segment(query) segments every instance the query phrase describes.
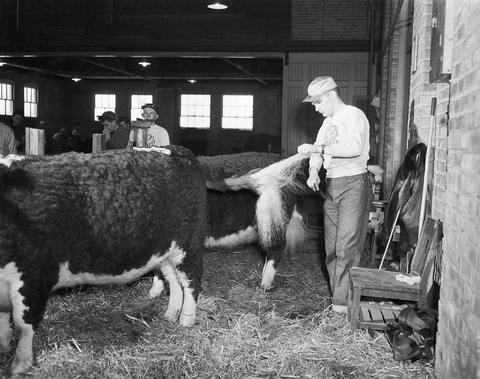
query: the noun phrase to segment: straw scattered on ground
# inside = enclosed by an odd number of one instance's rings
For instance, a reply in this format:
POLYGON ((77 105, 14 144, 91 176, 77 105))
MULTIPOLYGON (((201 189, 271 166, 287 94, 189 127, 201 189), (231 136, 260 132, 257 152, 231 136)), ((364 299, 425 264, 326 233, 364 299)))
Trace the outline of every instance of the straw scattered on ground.
MULTIPOLYGON (((126 286, 84 287, 58 292, 50 298, 45 318, 35 336, 34 343, 36 365, 32 372, 34 378, 156 378, 169 377, 202 378, 334 378, 367 377, 377 378, 434 377, 432 364, 423 362, 409 363, 393 361, 391 350, 382 338, 374 339, 363 329, 352 334, 346 317, 331 312, 329 292, 321 269, 319 257, 312 253, 301 253, 294 259, 284 259, 275 281, 275 288, 266 294, 260 288, 263 259, 257 250, 249 249, 237 253, 207 252, 204 259, 203 291, 199 300, 197 323, 192 329, 181 328, 162 319, 168 300, 165 294, 153 301, 146 298, 152 279, 148 277, 126 286)), ((0 376, 4 375, 14 356, 0 353, 0 376)))

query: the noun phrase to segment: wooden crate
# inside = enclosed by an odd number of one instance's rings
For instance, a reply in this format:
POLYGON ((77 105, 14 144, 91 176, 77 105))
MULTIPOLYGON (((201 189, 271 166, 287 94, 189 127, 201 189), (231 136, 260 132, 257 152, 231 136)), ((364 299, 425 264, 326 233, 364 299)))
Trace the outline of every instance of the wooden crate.
POLYGON ((377 330, 385 330, 386 324, 389 322, 397 322, 399 313, 408 305, 406 304, 399 305, 391 303, 382 303, 367 301, 360 301, 359 320, 359 328, 371 328, 377 330))

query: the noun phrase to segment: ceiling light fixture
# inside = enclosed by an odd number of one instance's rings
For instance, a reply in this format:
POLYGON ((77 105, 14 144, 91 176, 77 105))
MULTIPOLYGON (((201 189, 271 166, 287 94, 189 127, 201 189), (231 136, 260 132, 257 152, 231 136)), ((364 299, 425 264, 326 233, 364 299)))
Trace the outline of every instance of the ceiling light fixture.
POLYGON ((189 79, 188 82, 192 84, 196 83, 198 81, 194 79, 189 79))
POLYGON ((209 4, 206 6, 210 9, 217 10, 223 10, 228 8, 228 6, 219 1, 217 1, 209 4))
POLYGON ((151 65, 151 63, 147 61, 141 61, 137 63, 143 67, 147 67, 151 65))
POLYGON ((82 80, 82 79, 77 77, 74 77, 70 79, 76 83, 82 80))
POLYGON ((7 64, 4 62, 0 62, 0 67, 2 67, 7 64))

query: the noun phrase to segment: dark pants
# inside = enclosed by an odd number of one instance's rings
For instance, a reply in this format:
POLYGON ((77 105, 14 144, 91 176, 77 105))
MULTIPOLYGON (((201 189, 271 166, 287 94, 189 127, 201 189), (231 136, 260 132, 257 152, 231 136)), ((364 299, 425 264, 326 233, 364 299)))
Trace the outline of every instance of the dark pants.
POLYGON ((326 264, 330 279, 330 286, 333 297, 333 304, 343 306, 347 305, 349 282, 349 269, 359 264, 366 237, 372 195, 369 174, 365 173, 357 175, 331 179, 327 178, 326 197, 324 204, 324 225, 326 260, 326 264))

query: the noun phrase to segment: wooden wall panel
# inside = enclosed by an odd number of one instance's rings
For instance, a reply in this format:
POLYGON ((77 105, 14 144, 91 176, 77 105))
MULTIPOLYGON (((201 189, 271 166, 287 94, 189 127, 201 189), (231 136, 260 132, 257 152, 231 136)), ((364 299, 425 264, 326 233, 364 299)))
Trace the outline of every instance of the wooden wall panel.
POLYGON ((361 104, 366 105, 367 69, 368 53, 290 53, 289 58, 289 64, 284 66, 283 98, 282 115, 282 154, 291 155, 296 153, 298 145, 308 142, 313 143, 323 120, 322 116, 316 112, 310 103, 301 103, 306 96, 308 84, 317 76, 330 75, 336 80, 342 98, 346 103, 354 105, 361 104), (302 74, 301 79, 298 77, 302 74))

